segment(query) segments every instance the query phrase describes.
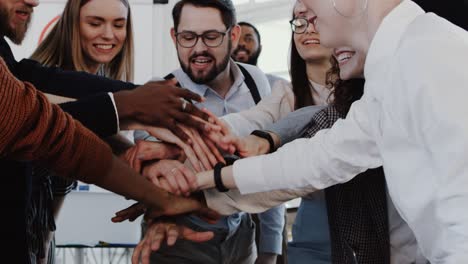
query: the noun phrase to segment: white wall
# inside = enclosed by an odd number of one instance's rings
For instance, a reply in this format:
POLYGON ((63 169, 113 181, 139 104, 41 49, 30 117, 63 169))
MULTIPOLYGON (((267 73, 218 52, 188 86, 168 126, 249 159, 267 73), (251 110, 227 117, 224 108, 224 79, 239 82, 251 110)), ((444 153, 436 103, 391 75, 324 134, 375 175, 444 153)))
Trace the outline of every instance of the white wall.
MULTIPOLYGON (((169 30, 172 25, 171 10, 175 1, 171 1, 168 5, 153 4, 152 0, 130 0, 133 20, 133 25, 135 36, 135 83, 143 83, 155 76, 160 76, 166 74, 178 66, 174 49, 169 34, 169 30)), ((11 45, 17 59, 29 57, 37 46, 41 34, 52 19, 61 13, 66 2, 65 0, 41 0, 40 5, 35 9, 30 29, 22 46, 11 45)))
MULTIPOLYGON (((131 5, 135 38, 135 83, 143 83, 154 77, 162 77, 179 67, 176 51, 170 37, 170 29, 173 25, 171 11, 177 0, 169 0, 169 4, 153 4, 153 0, 129 0, 131 5)), ((247 3, 237 6, 238 20, 245 20, 258 25, 264 40, 264 51, 258 65, 266 72, 285 72, 287 68, 287 48, 290 39, 284 35, 289 34, 286 18, 289 18, 293 1, 289 0, 262 1, 256 4, 251 0, 247 3), (282 21, 281 24, 275 24, 275 21, 282 21)), ((13 51, 17 59, 29 57, 37 45, 41 34, 49 22, 55 17, 61 14, 66 0, 41 0, 40 5, 36 7, 30 29, 23 44, 19 46, 12 45, 13 51)))

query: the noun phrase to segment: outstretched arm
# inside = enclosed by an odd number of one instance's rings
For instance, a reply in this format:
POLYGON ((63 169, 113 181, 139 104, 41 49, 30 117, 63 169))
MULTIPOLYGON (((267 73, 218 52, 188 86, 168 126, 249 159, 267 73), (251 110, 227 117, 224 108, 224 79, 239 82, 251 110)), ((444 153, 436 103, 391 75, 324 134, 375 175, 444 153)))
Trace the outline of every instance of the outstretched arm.
POLYGON ((0 119, 0 155, 12 159, 35 161, 54 171, 58 174, 98 185, 109 190, 144 203, 148 206, 155 208, 159 214, 177 214, 186 212, 197 211, 203 207, 199 201, 176 197, 150 184, 142 177, 133 171, 122 162, 113 156, 109 147, 95 135, 65 113, 57 106, 49 103, 44 95, 36 90, 31 84, 21 82, 12 75, 2 59, 0 59, 0 105, 3 115, 0 119), (177 207, 170 206, 173 202, 179 202, 177 207))
MULTIPOLYGON (((304 187, 311 187, 317 189, 321 189, 350 180, 356 175, 370 168, 374 168, 383 165, 379 153, 370 131, 370 126, 367 114, 365 98, 353 104, 347 118, 336 122, 332 128, 320 131, 317 135, 310 139, 299 139, 284 146, 272 154, 239 160, 235 162, 233 167, 227 167, 222 170, 222 178, 225 186, 229 188, 239 188, 242 194, 279 189, 292 189, 304 187)), ((197 175, 201 189, 214 188, 213 171, 197 175)))

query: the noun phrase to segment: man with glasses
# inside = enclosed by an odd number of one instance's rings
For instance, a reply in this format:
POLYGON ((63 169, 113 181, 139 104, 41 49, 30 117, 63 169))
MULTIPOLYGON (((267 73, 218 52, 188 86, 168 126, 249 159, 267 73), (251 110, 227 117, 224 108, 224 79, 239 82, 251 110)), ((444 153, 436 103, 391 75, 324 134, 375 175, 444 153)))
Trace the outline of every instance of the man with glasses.
MULTIPOLYGON (((241 35, 238 46, 233 52, 231 56, 235 61, 257 66, 258 59, 262 51, 262 45, 261 38, 260 34, 258 30, 255 26, 248 22, 243 21, 238 23, 241 28, 241 35)), ((271 87, 274 88, 275 85, 288 85, 288 81, 278 76, 271 74, 266 74, 268 80, 271 87)))
MULTIPOLYGON (((240 28, 236 23, 236 18, 234 6, 230 0, 182 0, 176 4, 173 10, 174 27, 171 33, 177 52, 181 68, 171 73, 181 86, 206 98, 203 103, 196 105, 200 108, 206 108, 218 116, 240 111, 253 107, 257 103, 253 96, 254 91, 246 83, 248 77, 254 81, 257 93, 261 99, 271 93, 270 87, 264 73, 254 66, 244 64, 240 65, 235 63, 230 57, 232 51, 237 45, 240 35, 240 28)), ((169 263, 176 263, 181 264, 188 263, 211 264, 227 263, 238 264, 253 264, 257 258, 254 236, 255 229, 249 214, 241 213, 223 218, 215 224, 210 224, 195 216, 179 217, 176 222, 187 226, 197 231, 206 230, 214 231, 216 237, 209 242, 200 243, 184 240, 180 240, 172 247, 165 245, 151 255, 151 262, 160 264, 169 263)), ((155 163, 147 166, 157 166, 159 164, 155 163)), ((146 171, 152 171, 147 167, 146 171)))

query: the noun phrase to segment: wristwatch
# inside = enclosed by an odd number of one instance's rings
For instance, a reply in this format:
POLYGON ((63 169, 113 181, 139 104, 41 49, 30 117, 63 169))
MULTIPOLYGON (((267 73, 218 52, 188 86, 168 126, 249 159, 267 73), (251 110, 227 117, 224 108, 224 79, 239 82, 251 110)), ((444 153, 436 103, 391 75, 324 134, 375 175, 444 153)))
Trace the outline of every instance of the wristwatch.
POLYGON ((219 162, 215 165, 214 170, 214 180, 216 189, 220 192, 227 192, 230 190, 226 188, 222 180, 221 173, 222 168, 223 168, 227 165, 221 162, 219 162))
POLYGON ((268 132, 260 130, 255 130, 250 134, 253 135, 254 135, 258 137, 266 139, 269 143, 269 152, 267 153, 271 153, 275 151, 276 150, 273 138, 272 137, 268 132))

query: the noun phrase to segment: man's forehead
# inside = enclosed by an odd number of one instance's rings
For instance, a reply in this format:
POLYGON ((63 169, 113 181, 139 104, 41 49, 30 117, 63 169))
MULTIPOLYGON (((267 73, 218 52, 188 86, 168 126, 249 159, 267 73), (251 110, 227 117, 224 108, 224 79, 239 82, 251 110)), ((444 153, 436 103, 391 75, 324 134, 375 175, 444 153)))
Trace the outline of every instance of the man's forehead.
POLYGON ((226 29, 224 25, 221 25, 216 27, 214 26, 203 27, 197 26, 186 26, 188 27, 179 26, 178 31, 179 32, 194 32, 200 34, 211 31, 223 32, 227 30, 226 29))
POLYGON ((204 32, 211 31, 218 31, 222 32, 226 31, 226 27, 222 21, 217 22, 210 20, 201 19, 196 23, 191 22, 193 21, 185 20, 185 21, 181 19, 178 29, 179 32, 184 31, 188 31, 195 32, 200 34, 204 32))
POLYGON ((245 25, 241 25, 241 28, 243 32, 253 32, 253 28, 251 26, 245 25))
POLYGON ((223 26, 224 24, 220 10, 212 7, 200 7, 188 4, 183 7, 180 17, 179 25, 183 27, 195 26, 206 27, 208 26, 215 27, 223 26))
POLYGON ((255 35, 255 32, 253 28, 249 26, 245 25, 242 25, 241 27, 241 31, 242 35, 255 35))

